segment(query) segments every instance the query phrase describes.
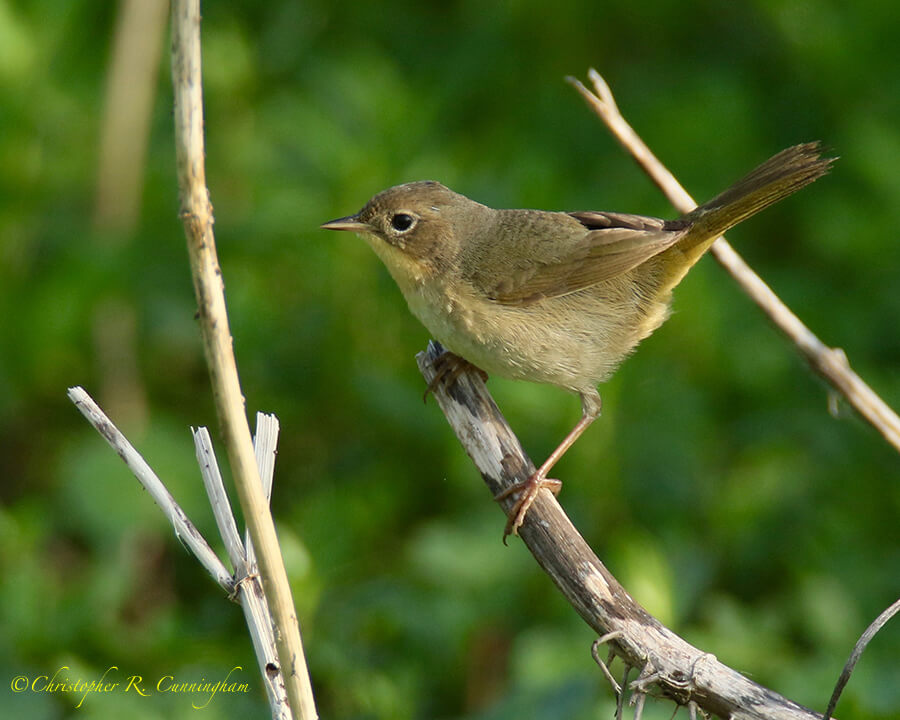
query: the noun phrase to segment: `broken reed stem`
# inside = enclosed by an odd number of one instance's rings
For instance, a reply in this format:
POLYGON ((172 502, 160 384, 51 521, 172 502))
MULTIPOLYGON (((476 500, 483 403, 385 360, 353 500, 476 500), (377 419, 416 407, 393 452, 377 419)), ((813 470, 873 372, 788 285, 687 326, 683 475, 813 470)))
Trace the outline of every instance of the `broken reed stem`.
POLYGON ((175 102, 174 110, 177 170, 181 208, 198 306, 198 317, 219 421, 239 499, 258 560, 260 572, 275 626, 279 661, 294 716, 300 720, 311 720, 317 717, 294 605, 272 518, 260 481, 235 362, 224 297, 224 286, 215 248, 212 209, 205 180, 199 0, 174 0, 172 7, 172 67, 175 102))

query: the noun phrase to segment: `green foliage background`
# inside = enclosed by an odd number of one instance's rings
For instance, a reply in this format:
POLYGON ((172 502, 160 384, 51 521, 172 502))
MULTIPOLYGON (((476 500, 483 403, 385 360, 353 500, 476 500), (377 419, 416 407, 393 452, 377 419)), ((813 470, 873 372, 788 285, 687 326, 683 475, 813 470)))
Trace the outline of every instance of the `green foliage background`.
MULTIPOLYGON (((611 718, 613 696, 588 656, 592 637, 518 542, 500 545, 503 519, 433 403, 421 405, 423 386, 412 357, 428 341, 374 255, 356 238, 319 231, 320 222, 353 212, 374 192, 400 182, 431 177, 491 206, 618 210, 670 216, 670 209, 562 78, 594 66, 610 81, 625 115, 698 199, 710 196, 769 155, 793 143, 819 138, 842 157, 830 176, 732 233, 733 243, 824 341, 844 348, 857 371, 891 404, 900 406, 900 131, 900 15, 895 1, 705 0, 506 2, 235 2, 206 2, 203 25, 208 171, 235 343, 248 409, 276 412, 283 427, 273 504, 291 575, 321 715, 327 718, 611 718)), ((179 546, 157 509, 66 399, 65 388, 80 383, 100 399, 208 537, 216 537, 194 463, 189 425, 215 425, 177 207, 168 62, 164 55, 154 109, 139 230, 126 238, 97 233, 92 222, 101 113, 116 5, 95 0, 0 1, 0 640, 2 711, 35 718, 197 717, 186 696, 93 695, 78 710, 71 695, 10 692, 10 680, 70 667, 73 676, 96 678, 111 666, 146 678, 217 679, 239 664, 251 694, 215 698, 205 718, 265 717, 267 711, 241 615, 179 546), (100 341, 110 303, 131 309, 140 404, 116 393, 100 341)), ((761 683, 821 711, 856 637, 900 589, 898 454, 840 402, 836 419, 827 412, 828 391, 710 258, 704 259, 676 292, 675 314, 604 387, 604 415, 558 467, 562 502, 591 544, 639 601, 687 639, 761 683)), ((578 401, 556 390, 491 379, 491 389, 534 459, 544 457, 578 416, 578 401)), ((838 708, 840 718, 900 718, 900 631, 895 623, 872 643, 838 708)), ((648 717, 669 717, 672 705, 651 702, 648 717)))

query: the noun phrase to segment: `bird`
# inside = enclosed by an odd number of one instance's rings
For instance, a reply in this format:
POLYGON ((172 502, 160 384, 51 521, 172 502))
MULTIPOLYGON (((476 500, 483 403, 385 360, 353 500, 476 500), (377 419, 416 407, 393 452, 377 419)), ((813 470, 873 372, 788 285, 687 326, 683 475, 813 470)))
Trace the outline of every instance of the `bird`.
POLYGON ((551 469, 600 414, 602 405, 597 386, 610 378, 623 360, 669 317, 672 291, 721 233, 828 173, 834 158, 823 157, 818 141, 792 146, 776 154, 713 199, 672 220, 618 212, 566 212, 523 209, 493 209, 431 180, 411 182, 379 191, 357 213, 321 224, 324 229, 356 232, 376 252, 401 291, 412 313, 451 354, 437 377, 451 384, 461 367, 470 365, 489 375, 552 385, 580 396, 582 412, 579 421, 533 474, 496 496, 498 500, 516 494, 503 534, 517 534, 542 487, 558 494, 561 482, 547 476, 551 469))

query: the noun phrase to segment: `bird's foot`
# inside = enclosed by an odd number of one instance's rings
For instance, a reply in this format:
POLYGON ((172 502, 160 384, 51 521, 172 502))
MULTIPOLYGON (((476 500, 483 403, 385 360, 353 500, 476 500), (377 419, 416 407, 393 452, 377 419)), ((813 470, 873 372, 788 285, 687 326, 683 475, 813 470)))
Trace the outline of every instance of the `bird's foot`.
POLYGON ((528 511, 542 489, 547 489, 555 495, 559 494, 562 484, 560 480, 542 477, 538 470, 526 480, 510 486, 495 496, 495 500, 500 501, 517 493, 521 493, 509 513, 503 536, 504 545, 506 542, 506 538, 510 535, 517 535, 519 527, 523 524, 528 511))
POLYGON ((484 382, 488 377, 487 373, 460 356, 446 350, 434 360, 435 375, 429 383, 423 395, 423 402, 427 402, 428 395, 432 393, 443 382, 448 389, 458 378, 464 372, 471 370, 477 372, 484 382))

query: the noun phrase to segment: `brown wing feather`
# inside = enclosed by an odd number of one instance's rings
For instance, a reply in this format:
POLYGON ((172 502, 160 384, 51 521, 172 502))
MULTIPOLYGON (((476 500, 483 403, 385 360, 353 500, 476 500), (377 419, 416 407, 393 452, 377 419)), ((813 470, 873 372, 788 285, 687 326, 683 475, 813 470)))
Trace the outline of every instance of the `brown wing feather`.
POLYGON ((628 271, 668 248, 684 234, 687 224, 677 221, 667 221, 641 216, 616 213, 590 212, 568 213, 580 222, 588 230, 582 239, 572 245, 568 253, 554 262, 536 262, 518 272, 515 277, 508 277, 498 281, 489 296, 498 303, 513 305, 531 304, 544 298, 557 297, 578 291, 628 271))

